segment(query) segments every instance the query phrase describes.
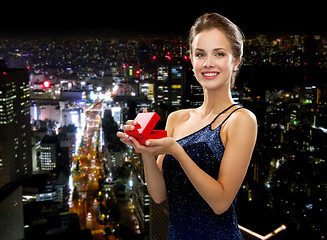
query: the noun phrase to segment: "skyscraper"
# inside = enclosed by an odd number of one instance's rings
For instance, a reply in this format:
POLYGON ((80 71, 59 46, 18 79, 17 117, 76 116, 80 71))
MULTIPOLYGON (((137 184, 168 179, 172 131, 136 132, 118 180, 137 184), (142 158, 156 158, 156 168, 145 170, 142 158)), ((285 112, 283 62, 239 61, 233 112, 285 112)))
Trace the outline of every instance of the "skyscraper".
POLYGON ((165 61, 159 61, 157 67, 156 75, 155 94, 155 101, 158 105, 163 104, 170 106, 175 109, 179 109, 184 107, 185 98, 184 100, 186 88, 185 90, 187 75, 190 62, 182 58, 171 59, 171 58, 165 61))
POLYGON ((29 77, 27 69, 13 69, 7 68, 3 61, 0 60, 0 188, 9 182, 18 181, 31 174, 32 170, 31 145, 30 109, 29 96, 29 77))
POLYGON ((42 140, 40 146, 40 163, 41 171, 44 172, 49 172, 56 168, 58 159, 58 149, 59 147, 58 136, 50 136, 46 135, 42 140))

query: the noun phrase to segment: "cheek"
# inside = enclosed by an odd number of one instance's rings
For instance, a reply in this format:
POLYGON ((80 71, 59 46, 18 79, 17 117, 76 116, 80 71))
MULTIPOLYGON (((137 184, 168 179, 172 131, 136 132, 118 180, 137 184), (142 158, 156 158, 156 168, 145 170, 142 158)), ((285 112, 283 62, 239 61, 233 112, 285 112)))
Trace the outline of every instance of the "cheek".
POLYGON ((193 69, 197 69, 201 68, 203 64, 201 63, 199 59, 197 59, 193 58, 192 61, 192 63, 193 69))
POLYGON ((220 69, 225 71, 229 71, 233 69, 233 64, 232 59, 228 58, 223 58, 225 59, 221 59, 217 64, 217 65, 220 69))
POLYGON ((195 61, 194 60, 192 64, 193 66, 193 70, 195 75, 201 74, 201 72, 203 64, 199 62, 199 60, 195 61))
POLYGON ((220 67, 221 72, 221 76, 225 78, 230 78, 233 73, 233 71, 234 65, 229 63, 222 65, 220 67))

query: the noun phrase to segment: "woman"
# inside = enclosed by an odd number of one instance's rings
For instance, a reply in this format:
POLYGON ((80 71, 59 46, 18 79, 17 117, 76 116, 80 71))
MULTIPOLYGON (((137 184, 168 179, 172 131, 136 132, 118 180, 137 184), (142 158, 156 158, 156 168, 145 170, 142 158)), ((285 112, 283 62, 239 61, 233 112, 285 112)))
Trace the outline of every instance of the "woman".
MULTIPOLYGON (((168 239, 243 239, 238 227, 234 208, 236 195, 246 174, 256 140, 257 130, 256 118, 250 111, 238 106, 233 101, 230 90, 233 85, 234 79, 242 59, 243 45, 243 37, 238 27, 226 18, 216 13, 205 14, 197 19, 190 31, 189 40, 190 54, 195 76, 204 89, 204 103, 198 108, 181 110, 171 113, 167 119, 166 128, 168 134, 167 138, 147 140, 146 145, 141 145, 133 138, 122 132, 116 133, 123 143, 131 146, 143 155, 144 168, 148 191, 155 202, 160 203, 168 198, 170 216, 169 221, 168 239)), ((136 122, 131 120, 123 127, 124 131, 133 130, 136 122)))

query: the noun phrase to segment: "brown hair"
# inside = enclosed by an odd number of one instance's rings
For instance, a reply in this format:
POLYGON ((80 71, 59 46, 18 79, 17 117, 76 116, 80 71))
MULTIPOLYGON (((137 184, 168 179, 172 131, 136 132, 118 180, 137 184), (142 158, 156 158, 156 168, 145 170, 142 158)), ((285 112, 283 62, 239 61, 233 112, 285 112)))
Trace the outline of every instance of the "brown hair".
MULTIPOLYGON (((189 37, 189 43, 190 53, 192 56, 192 44, 195 37, 201 32, 205 30, 210 30, 216 28, 223 32, 226 36, 231 44, 233 57, 237 59, 242 58, 243 52, 243 44, 244 36, 241 30, 233 23, 227 18, 219 14, 215 13, 206 13, 197 19, 193 25, 190 30, 189 37)), ((231 86, 235 85, 234 84, 237 72, 234 72, 231 79, 231 86)))

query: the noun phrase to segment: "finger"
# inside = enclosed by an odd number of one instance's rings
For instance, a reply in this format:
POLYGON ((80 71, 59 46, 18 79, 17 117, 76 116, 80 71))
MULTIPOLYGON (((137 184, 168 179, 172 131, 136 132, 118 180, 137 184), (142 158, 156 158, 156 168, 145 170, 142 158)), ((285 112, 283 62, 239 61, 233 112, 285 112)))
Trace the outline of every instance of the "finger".
POLYGON ((129 138, 129 135, 126 134, 121 132, 117 132, 116 136, 117 135, 118 138, 119 136, 120 140, 120 141, 129 146, 131 146, 131 142, 129 138))
POLYGON ((120 138, 120 141, 124 143, 129 146, 131 146, 132 142, 131 143, 130 139, 126 138, 122 137, 124 138, 120 138))
POLYGON ((124 125, 123 128, 124 132, 129 131, 131 131, 135 129, 135 126, 133 125, 124 125))
POLYGON ((120 138, 128 139, 129 135, 128 137, 128 134, 122 132, 118 132, 117 131, 116 136, 120 138))
POLYGON ((134 138, 130 136, 129 135, 129 139, 131 142, 135 147, 135 148, 139 148, 140 145, 138 141, 134 138))
POLYGON ((160 139, 150 139, 146 141, 145 144, 147 146, 153 146, 162 145, 162 140, 160 139))
POLYGON ((134 120, 129 120, 125 123, 128 125, 137 125, 137 122, 134 120))
POLYGON ((134 148, 140 152, 144 150, 145 147, 138 142, 135 138, 131 137, 129 137, 129 138, 134 146, 134 148))
POLYGON ((140 153, 140 152, 132 142, 131 145, 134 149, 136 153, 140 153))
POLYGON ((148 140, 145 142, 146 147, 147 146, 152 146, 152 141, 148 140))
POLYGON ((147 109, 143 109, 143 113, 148 113, 147 109))
POLYGON ((129 146, 132 146, 132 144, 130 140, 120 139, 121 142, 129 146))

